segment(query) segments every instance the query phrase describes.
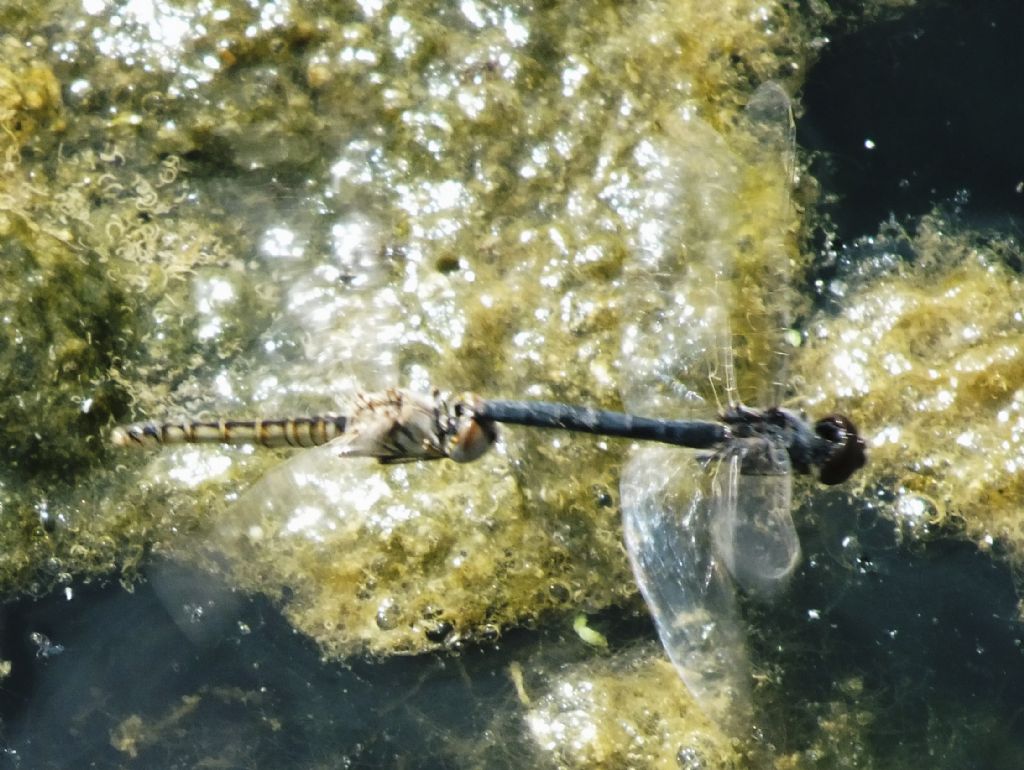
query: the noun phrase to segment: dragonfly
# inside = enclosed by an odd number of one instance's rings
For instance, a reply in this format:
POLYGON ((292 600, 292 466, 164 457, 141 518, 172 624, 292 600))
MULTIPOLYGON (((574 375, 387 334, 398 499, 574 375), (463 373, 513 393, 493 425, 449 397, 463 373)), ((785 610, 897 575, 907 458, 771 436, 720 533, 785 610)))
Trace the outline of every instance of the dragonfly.
POLYGON ((719 412, 733 435, 745 437, 716 447, 712 457, 681 457, 657 448, 639 448, 626 463, 620 479, 624 536, 633 570, 665 649, 691 694, 705 712, 734 733, 750 733, 752 673, 738 593, 766 602, 782 591, 799 562, 800 546, 792 516, 792 476, 814 469, 823 485, 841 483, 866 463, 865 444, 847 417, 830 414, 810 426, 784 407, 791 322, 789 289, 792 255, 786 236, 795 161, 795 132, 789 96, 773 81, 755 90, 737 123, 737 176, 730 176, 728 160, 708 170, 694 164, 693 136, 712 129, 691 118, 666 122, 664 135, 640 151, 649 199, 624 294, 636 313, 624 322, 621 345, 623 403, 630 409, 652 404, 692 416, 719 412), (743 220, 704 217, 701 212, 728 210, 716 197, 737 195, 750 177, 761 194, 756 215, 769 224, 745 235, 743 220), (807 457, 792 447, 803 445, 809 433, 828 447, 807 457), (774 406, 752 411, 740 397, 740 374, 757 402, 774 406), (749 251, 760 258, 748 263, 745 282, 739 264, 749 251), (716 383, 724 384, 724 407, 716 383), (696 240, 700 249, 684 248, 696 240))
MULTIPOLYGON (((813 422, 797 411, 782 406, 787 318, 782 291, 766 316, 770 351, 768 408, 752 408, 741 401, 728 311, 734 268, 727 222, 699 255, 667 246, 687 241, 686 225, 677 225, 681 199, 706 180, 686 167, 686 136, 709 129, 689 117, 668 128, 662 140, 636 148, 637 163, 647 176, 642 182, 651 199, 640 202, 648 221, 637 224, 633 263, 623 291, 637 313, 623 325, 621 391, 625 412, 555 402, 516 400, 398 388, 356 395, 343 412, 318 416, 259 420, 187 420, 137 423, 116 427, 110 435, 115 446, 140 447, 190 443, 256 444, 271 447, 327 447, 334 456, 374 458, 384 465, 447 459, 466 464, 483 456, 497 441, 499 424, 624 438, 646 446, 636 448, 623 468, 620 482, 624 536, 631 565, 664 647, 691 694, 707 713, 725 723, 741 723, 749 713, 751 672, 736 591, 767 599, 781 590, 799 562, 800 548, 791 512, 793 474, 812 474, 825 486, 844 482, 866 463, 865 444, 850 418, 832 413, 813 422), (725 405, 692 386, 697 382, 714 382, 716 376, 724 382, 725 405), (654 410, 687 414, 679 417, 642 416, 654 410), (676 446, 698 451, 680 454, 676 446)), ((780 165, 778 203, 787 206, 793 148, 791 106, 780 86, 770 83, 754 92, 743 117, 756 154, 780 165)), ((780 242, 777 257, 768 259, 772 285, 783 286, 788 273, 788 258, 780 242)), ((730 186, 715 176, 722 194, 731 194, 730 186)), ((609 195, 610 205, 630 206, 609 195)))
MULTIPOLYGON (((742 475, 776 475, 790 467, 803 474, 816 472, 822 484, 840 484, 865 463, 863 443, 853 423, 844 415, 832 414, 812 424, 796 412, 777 407, 759 411, 742 405, 731 406, 717 421, 659 419, 556 402, 521 400, 485 399, 470 393, 451 399, 435 388, 429 395, 397 387, 381 393, 357 393, 346 413, 285 418, 240 420, 226 419, 136 423, 114 427, 109 440, 118 447, 147 447, 182 444, 231 444, 299 448, 330 446, 337 457, 370 457, 385 465, 446 458, 462 464, 478 459, 498 441, 497 423, 630 439, 712 451, 714 458, 738 457, 742 475)), ((739 576, 748 567, 732 558, 730 569, 739 576)), ((755 562, 752 575, 761 569, 755 562)))
POLYGON ((865 463, 863 442, 851 420, 834 413, 812 424, 796 412, 777 406, 761 411, 741 405, 732 406, 716 421, 659 419, 564 403, 526 400, 484 399, 473 393, 451 399, 435 388, 429 395, 397 387, 381 393, 357 393, 348 411, 342 414, 265 419, 184 420, 176 422, 141 422, 114 427, 110 443, 120 447, 215 443, 304 448, 332 445, 338 457, 369 457, 384 465, 446 458, 461 463, 477 460, 498 440, 498 423, 615 437, 714 451, 716 457, 737 455, 744 475, 776 475, 780 462, 805 474, 817 470, 820 482, 829 485, 842 483, 865 463))
POLYGON ((705 709, 724 722, 734 721, 745 711, 745 677, 748 673, 739 623, 726 572, 747 592, 771 595, 797 564, 799 545, 790 512, 789 472, 812 473, 825 485, 840 484, 866 463, 864 444, 851 420, 835 413, 812 423, 796 412, 779 407, 758 410, 738 404, 731 405, 715 420, 671 420, 553 402, 481 398, 473 393, 451 398, 437 390, 427 394, 397 388, 374 394, 357 394, 344 414, 277 419, 144 422, 115 427, 111 443, 125 447, 212 443, 261 445, 268 447, 328 447, 339 457, 370 457, 383 464, 449 459, 462 464, 478 459, 496 443, 498 423, 576 432, 706 450, 702 468, 687 468, 677 457, 642 450, 629 463, 621 480, 626 543, 634 571, 665 647, 690 690, 705 709), (712 494, 695 493, 689 500, 673 501, 671 481, 683 473, 703 475, 708 465, 717 466, 712 494))

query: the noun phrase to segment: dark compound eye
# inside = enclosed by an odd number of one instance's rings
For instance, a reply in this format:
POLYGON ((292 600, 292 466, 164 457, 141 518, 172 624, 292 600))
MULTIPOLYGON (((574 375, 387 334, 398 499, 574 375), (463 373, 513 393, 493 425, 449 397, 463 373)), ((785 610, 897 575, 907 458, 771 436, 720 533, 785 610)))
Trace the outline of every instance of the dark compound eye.
POLYGON ((493 421, 477 417, 474 405, 479 404, 480 399, 472 394, 466 394, 465 399, 455 402, 452 413, 455 419, 454 431, 450 437, 446 449, 447 456, 459 463, 470 462, 478 458, 488 450, 497 439, 497 429, 493 421))
POLYGON ((829 443, 831 448, 827 458, 821 465, 819 476, 820 482, 827 485, 834 485, 844 482, 855 472, 866 464, 866 447, 854 424, 845 415, 831 414, 816 422, 814 428, 817 435, 829 443))

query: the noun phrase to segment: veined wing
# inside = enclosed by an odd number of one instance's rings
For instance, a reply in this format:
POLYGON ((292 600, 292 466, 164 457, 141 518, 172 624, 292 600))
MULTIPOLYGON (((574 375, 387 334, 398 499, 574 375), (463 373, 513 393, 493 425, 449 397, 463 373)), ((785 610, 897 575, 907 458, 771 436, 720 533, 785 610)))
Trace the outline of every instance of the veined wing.
POLYGON ((633 570, 666 651, 689 690, 702 709, 722 725, 740 727, 750 711, 750 666, 745 644, 745 632, 738 613, 733 587, 713 548, 710 518, 716 514, 712 474, 705 473, 699 460, 673 448, 655 448, 636 453, 624 470, 621 485, 624 536, 633 570))
MULTIPOLYGON (((620 387, 627 410, 671 416, 712 416, 716 411, 716 396, 710 386, 715 352, 728 343, 728 321, 723 297, 733 241, 732 200, 737 191, 736 157, 717 133, 693 114, 677 113, 663 119, 664 136, 644 142, 635 152, 641 174, 639 199, 620 204, 636 235, 633 261, 627 273, 625 295, 631 314, 624 318, 620 387)), ((733 588, 713 546, 711 520, 715 512, 713 477, 699 460, 683 450, 649 447, 635 450, 623 469, 620 483, 624 536, 633 571, 669 657, 700 707, 722 724, 737 724, 750 710, 750 666, 733 588)))
MULTIPOLYGON (((677 450, 648 448, 636 451, 624 469, 621 484, 624 532, 633 569, 665 647, 685 683, 703 709, 723 723, 739 726, 749 711, 750 667, 730 571, 742 588, 769 595, 791 571, 799 551, 789 511, 788 458, 778 458, 777 473, 751 477, 743 474, 745 457, 754 447, 739 447, 719 460, 705 463, 677 450)), ((665 120, 665 136, 638 149, 637 160, 644 173, 645 194, 637 208, 635 258, 627 283, 627 297, 634 314, 624 320, 622 355, 622 395, 628 409, 647 412, 712 411, 722 392, 731 405, 738 399, 732 354, 728 297, 737 290, 733 255, 749 246, 733 200, 747 182, 738 169, 743 163, 711 129, 691 115, 665 120)), ((773 85, 755 95, 753 120, 780 112, 770 108, 782 90, 773 85)), ((757 336, 744 327, 744 355, 752 354, 757 336)), ((769 312, 774 332, 781 338, 784 326, 769 312)), ((762 135, 749 140, 764 152, 762 135)), ((750 308, 756 317, 765 305, 750 308)), ((791 121, 786 100, 785 120, 791 121)))
MULTIPOLYGON (((358 391, 380 392, 398 383, 397 349, 402 336, 402 309, 390 284, 374 226, 358 218, 345 226, 346 242, 342 250, 339 246, 337 268, 349 278, 340 282, 334 272, 285 265, 296 272, 288 277, 282 315, 268 334, 274 349, 300 348, 301 354, 288 362, 269 354, 266 363, 253 372, 253 391, 261 399, 272 399, 282 390, 296 403, 292 405, 278 397, 273 409, 302 413, 304 400, 334 394, 356 399, 358 391)), ((379 470, 367 462, 345 462, 338 457, 350 453, 347 445, 362 440, 358 431, 350 431, 322 447, 300 451, 264 475, 239 498, 222 526, 222 535, 257 534, 263 538, 279 532, 315 540, 328 537, 339 519, 358 519, 348 514, 356 503, 348 497, 363 489, 362 507, 375 498, 371 490, 379 481, 379 470)))
MULTIPOLYGON (((788 345, 785 338, 790 322, 792 299, 790 291, 791 250, 788 246, 789 189, 793 179, 795 144, 792 110, 788 96, 777 83, 762 84, 747 104, 740 127, 748 177, 743 181, 756 205, 756 216, 739 226, 741 237, 737 250, 737 265, 732 281, 734 306, 741 311, 733 314, 730 327, 739 333, 729 335, 734 344, 722 350, 730 407, 740 402, 740 393, 751 393, 762 399, 757 405, 777 405, 785 394, 788 345), (741 355, 748 382, 740 384, 734 360, 741 355)), ((791 468, 786 446, 770 437, 762 436, 739 441, 720 466, 713 519, 715 550, 739 586, 747 592, 767 598, 781 589, 799 561, 800 547, 791 513, 791 468)))
MULTIPOLYGON (((364 423, 345 424, 346 432, 330 444, 298 452, 270 469, 240 497, 221 519, 216 544, 240 588, 279 597, 292 626, 316 639, 332 657, 367 650, 385 653, 414 652, 447 643, 483 624, 489 597, 499 590, 489 573, 475 568, 479 553, 517 531, 483 525, 522 503, 512 474, 494 472, 495 458, 468 466, 439 462, 416 462, 382 465, 370 458, 339 456, 365 453, 382 439, 399 450, 390 456, 407 456, 431 418, 419 408, 400 416, 399 432, 388 432, 388 410, 396 400, 385 396, 381 415, 362 399, 364 423), (353 444, 346 443, 349 427, 354 427, 353 444)), ((287 305, 279 349, 303 351, 284 370, 267 364, 256 377, 271 380, 265 391, 272 396, 279 387, 290 394, 339 393, 357 379, 361 390, 378 393, 400 383, 420 393, 427 392, 425 367, 411 366, 400 378, 398 360, 402 348, 423 339, 422 314, 409 305, 417 300, 394 286, 391 262, 371 243, 346 269, 344 282, 334 272, 316 269, 299 281, 283 282, 295 295, 287 305)))
POLYGON ((798 537, 791 517, 791 491, 790 462, 785 448, 765 439, 757 438, 733 446, 723 454, 712 483, 712 502, 711 525, 715 552, 738 586, 746 592, 762 598, 769 598, 783 587, 799 560, 800 549, 798 537), (743 455, 759 454, 757 473, 743 473, 744 464, 752 464, 750 458, 743 455))
POLYGON ((736 192, 735 158, 720 136, 711 127, 692 114, 680 111, 662 120, 664 135, 639 143, 634 154, 640 176, 633 196, 608 196, 632 231, 633 260, 627 268, 624 290, 626 312, 623 317, 620 389, 626 411, 667 416, 711 416, 715 410, 715 397, 709 385, 714 351, 727 344, 728 321, 722 296, 733 243, 731 202, 736 192))
MULTIPOLYGON (((372 224, 357 216, 334 226, 337 241, 331 253, 297 256, 288 250, 266 249, 266 265, 284 291, 278 319, 262 339, 262 353, 240 359, 236 368, 226 368, 210 386, 245 417, 277 418, 340 411, 336 394, 352 394, 358 389, 378 390, 398 383, 396 354, 404 329, 399 299, 389 284, 389 269, 372 224)), ((401 517, 414 518, 418 511, 401 485, 402 470, 384 477, 375 461, 339 459, 341 447, 333 443, 295 452, 247 489, 207 531, 196 532, 205 548, 216 549, 216 560, 242 589, 285 598, 294 625, 327 645, 339 638, 351 644, 374 620, 356 616, 343 634, 316 622, 326 613, 301 617, 294 607, 295 597, 302 597, 308 608, 332 591, 330 580, 341 582, 342 577, 327 574, 328 554, 350 554, 363 529, 394 527, 401 517)), ((184 447, 179 450, 174 478, 188 478, 192 467, 209 463, 212 448, 184 447)), ((265 237, 291 244, 291 231, 283 227, 270 229, 265 237)), ((229 462, 246 457, 247 450, 222 450, 229 462)), ((237 465, 250 468, 258 459, 248 458, 237 465)), ((261 453, 265 461, 275 462, 273 455, 261 453)))
POLYGON ((787 361, 790 348, 789 331, 792 324, 792 310, 798 298, 792 287, 791 275, 797 254, 793 231, 790 193, 795 177, 795 129, 790 99, 778 83, 768 82, 759 87, 750 98, 737 128, 737 145, 744 171, 740 193, 748 203, 736 228, 736 245, 729 283, 731 290, 730 349, 737 362, 735 389, 729 403, 743 402, 757 406, 780 405, 787 395, 787 361))

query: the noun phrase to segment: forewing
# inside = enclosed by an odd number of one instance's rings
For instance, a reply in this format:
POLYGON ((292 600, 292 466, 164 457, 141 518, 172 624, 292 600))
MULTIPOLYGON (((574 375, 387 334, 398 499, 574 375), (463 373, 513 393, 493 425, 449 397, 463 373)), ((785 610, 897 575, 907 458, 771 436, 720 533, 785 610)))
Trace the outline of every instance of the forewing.
POLYGON ((633 257, 623 283, 623 317, 620 390, 625 408, 635 413, 663 416, 711 416, 716 410, 716 398, 711 385, 717 349, 728 342, 727 286, 724 280, 734 245, 732 202, 736 192, 735 156, 711 127, 692 114, 668 113, 661 122, 664 132, 639 144, 633 153, 639 179, 630 198, 611 198, 627 226, 633 257))
MULTIPOLYGON (((275 351, 301 351, 289 358, 285 352, 268 356, 265 366, 253 369, 254 391, 262 398, 261 408, 302 414, 304 403, 313 402, 317 409, 350 409, 358 391, 381 392, 398 384, 397 350, 403 335, 402 311, 388 278, 388 271, 374 227, 358 218, 344 226, 351 241, 338 255, 338 267, 349 279, 341 282, 319 269, 301 270, 293 265, 287 280, 282 312, 266 335, 275 351), (323 404, 325 394, 339 403, 323 404)), ((316 539, 324 536, 321 527, 338 527, 337 522, 358 520, 369 512, 382 476, 377 464, 354 458, 371 455, 388 427, 380 424, 377 430, 350 430, 323 447, 296 452, 241 495, 224 526, 259 531, 282 530, 316 539), (353 498, 361 489, 366 493, 361 502, 353 498)))
POLYGON ((235 542, 240 538, 259 548, 263 544, 274 544, 281 538, 295 538, 315 542, 334 539, 344 542, 355 540, 367 523, 367 518, 392 496, 392 491, 377 463, 362 459, 344 459, 339 457, 339 442, 344 440, 344 436, 321 447, 305 450, 271 469, 244 492, 220 528, 221 534, 235 542))
MULTIPOLYGON (((631 234, 633 258, 625 273, 620 385, 623 403, 630 412, 663 416, 713 416, 719 407, 756 387, 753 383, 781 382, 784 357, 780 343, 788 323, 789 240, 785 228, 789 211, 788 191, 792 176, 792 122, 789 99, 778 85, 768 84, 757 91, 737 128, 737 141, 727 146, 707 124, 685 109, 661 117, 662 134, 640 144, 634 152, 640 181, 632 198, 610 195, 631 234), (736 196, 756 196, 750 218, 737 213, 736 196), (739 357, 730 353, 734 324, 741 335, 739 357)), ((790 518, 788 476, 741 476, 738 456, 706 465, 680 449, 637 450, 622 473, 621 495, 626 543, 635 573, 667 651, 693 695, 709 714, 736 724, 749 712, 749 662, 729 571, 746 590, 769 593, 791 572, 799 551, 790 518)))
POLYGON ((767 442, 757 439, 753 446, 740 444, 728 451, 719 465, 713 481, 711 529, 716 553, 739 587, 746 592, 762 597, 770 597, 783 587, 797 564, 800 552, 799 541, 791 515, 791 479, 788 457, 783 447, 766 446, 767 442), (770 470, 761 463, 760 474, 742 473, 743 453, 750 451, 771 451, 770 470))
POLYGON ((730 582, 712 549, 710 521, 717 508, 702 461, 673 448, 650 448, 636 452, 624 469, 621 482, 624 536, 635 577, 669 656, 692 695, 705 712, 723 724, 740 724, 749 711, 750 668, 744 641, 745 636, 730 582))
POLYGON ((742 158, 742 194, 751 204, 744 209, 748 215, 736 224, 737 242, 731 286, 735 303, 730 319, 738 371, 740 400, 760 406, 779 404, 786 395, 788 354, 792 346, 790 335, 794 305, 799 299, 792 289, 792 274, 797 255, 794 214, 789 194, 795 178, 795 129, 791 102, 784 89, 775 82, 767 82, 759 87, 750 98, 739 120, 736 147, 742 158))
MULTIPOLYGON (((642 175, 633 198, 613 201, 631 231, 633 258, 624 279, 620 385, 623 404, 630 412, 668 417, 714 417, 720 398, 716 388, 724 385, 724 373, 716 368, 716 355, 728 341, 727 273, 734 242, 732 212, 737 180, 735 156, 718 134, 695 115, 681 111, 668 114, 660 122, 664 132, 640 144, 635 151, 637 173, 642 175)), ((732 586, 713 552, 709 520, 713 511, 706 469, 688 450, 650 447, 636 450, 624 468, 620 484, 625 541, 633 569, 665 649, 697 703, 717 721, 737 724, 749 710, 749 664, 732 586)))

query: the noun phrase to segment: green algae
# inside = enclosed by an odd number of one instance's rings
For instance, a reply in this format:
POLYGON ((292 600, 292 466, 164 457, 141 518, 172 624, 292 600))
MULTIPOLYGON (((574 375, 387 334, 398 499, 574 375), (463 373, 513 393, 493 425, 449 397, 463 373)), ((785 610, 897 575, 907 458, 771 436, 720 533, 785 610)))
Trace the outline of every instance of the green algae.
MULTIPOLYGON (((765 36, 786 40, 782 17, 680 6, 673 9, 672 30, 658 30, 668 49, 640 42, 647 30, 611 13, 600 31, 563 24, 564 9, 549 9, 526 44, 518 44, 515 16, 483 37, 462 19, 406 14, 383 35, 381 17, 362 25, 323 23, 302 39, 318 101, 287 97, 289 112, 275 117, 257 103, 262 135, 307 133, 342 125, 331 195, 318 203, 348 222, 357 201, 378 232, 349 268, 368 288, 357 294, 315 276, 320 260, 312 245, 290 266, 265 265, 257 295, 275 297, 304 284, 345 308, 330 323, 310 328, 310 308, 286 309, 268 333, 273 340, 303 340, 306 363, 277 356, 228 360, 222 371, 232 394, 226 408, 236 411, 267 377, 278 380, 278 392, 260 395, 265 410, 307 402, 314 383, 327 395, 349 381, 385 385, 429 377, 433 384, 617 405, 615 361, 620 323, 617 281, 631 249, 611 208, 594 205, 602 189, 626 171, 634 142, 677 109, 658 93, 663 84, 636 79, 639 72, 686 72, 689 109, 706 115, 689 149, 709 157, 706 174, 742 165, 742 150, 729 150, 727 137, 743 98, 729 90, 747 81, 721 58, 743 59, 755 73, 779 68, 765 36), (378 374, 374 351, 319 339, 354 340, 382 323, 393 324, 401 341, 390 381, 378 374), (382 262, 377 251, 401 243, 403 263, 382 262), (714 84, 719 94, 705 106, 702 93, 714 84), (566 40, 549 39, 552 29, 571 29, 566 40), (366 98, 352 100, 349 90, 361 83, 366 98), (341 59, 341 73, 321 68, 341 59), (529 92, 509 88, 529 81, 529 92)), ((400 502, 382 496, 384 509, 354 512, 324 501, 320 518, 336 528, 295 533, 288 529, 298 485, 270 475, 238 504, 225 508, 228 479, 243 485, 265 461, 225 451, 198 470, 195 450, 182 450, 171 464, 155 459, 142 471, 148 509, 188 521, 186 494, 210 518, 193 533, 220 546, 240 587, 288 597, 282 609, 333 658, 360 652, 413 652, 486 634, 553 610, 608 606, 634 593, 615 523, 617 448, 559 437, 509 433, 509 453, 478 469, 395 471, 386 475, 400 502), (379 520, 389 505, 407 512, 382 535, 379 520), (585 465, 590 473, 583 480, 569 471, 585 465)), ((211 152, 237 169, 253 168, 236 139, 254 128, 237 117, 244 90, 209 135, 209 118, 195 118, 190 133, 204 163, 211 152)), ((153 415, 167 409, 153 368, 133 395, 138 412, 153 415)), ((232 76, 279 80, 287 74, 262 61, 257 73, 230 43, 232 76)), ((176 385, 181 405, 223 409, 191 380, 176 385)), ((299 460, 281 473, 346 477, 326 460, 299 460)), ((757 211, 758 176, 742 172, 741 211, 757 211)), ((292 152, 259 161, 278 169, 308 168, 309 154, 292 152)), ((266 214, 283 218, 293 231, 321 226, 286 207, 266 214)), ((759 245, 778 214, 743 229, 746 242, 759 245)), ((361 465, 349 485, 365 491, 382 472, 361 465)), ((220 340, 213 354, 225 358, 233 349, 220 340)), ((729 212, 713 210, 701 216, 729 220, 729 212)), ((173 538, 157 539, 153 546, 165 552, 173 538)), ((176 350, 165 350, 157 358, 174 361, 176 350)), ((256 210, 256 194, 242 193, 256 210)), ((196 365, 203 348, 187 357, 196 365)))
MULTIPOLYGON (((25 46, 8 37, 1 42, 5 55, 3 131, 5 160, 0 178, 0 276, 0 373, 0 437, 3 443, 2 477, 4 548, 0 581, 8 590, 42 593, 75 577, 87 579, 133 569, 161 529, 158 516, 122 505, 106 506, 110 480, 117 479, 102 435, 114 416, 123 415, 141 392, 154 402, 186 378, 204 356, 193 339, 161 332, 159 310, 166 307, 174 329, 194 329, 196 314, 186 308, 192 290, 189 279, 199 267, 230 263, 224 249, 231 232, 181 209, 188 192, 177 157, 132 159, 111 143, 98 150, 61 144, 70 131, 52 66, 40 58, 38 41, 25 46)), ((246 305, 246 335, 256 314, 246 305)), ((220 355, 237 345, 226 337, 220 355)))

